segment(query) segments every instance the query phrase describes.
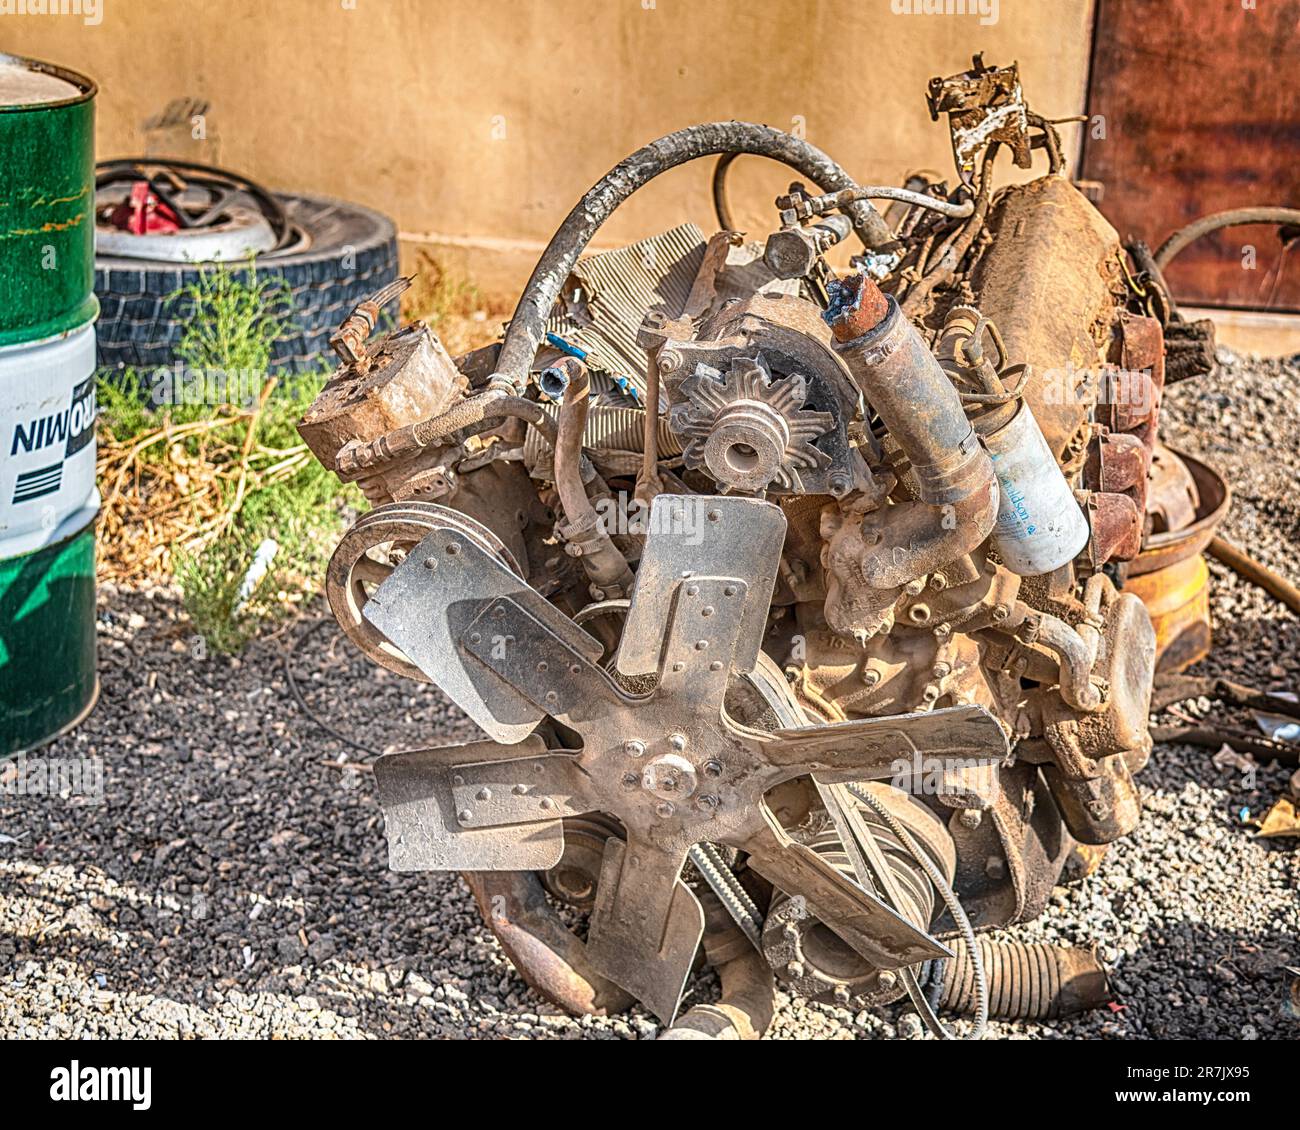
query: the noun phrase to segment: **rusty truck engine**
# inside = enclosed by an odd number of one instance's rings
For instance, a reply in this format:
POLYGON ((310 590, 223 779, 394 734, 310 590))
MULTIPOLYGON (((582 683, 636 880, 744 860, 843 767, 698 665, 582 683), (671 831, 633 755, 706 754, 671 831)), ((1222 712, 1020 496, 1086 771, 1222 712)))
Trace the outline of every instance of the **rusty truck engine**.
POLYGON ((931 116, 947 119, 957 169, 950 182, 919 174, 902 187, 862 185, 810 143, 769 127, 731 121, 687 128, 644 147, 603 176, 563 222, 535 269, 501 342, 453 359, 423 323, 369 339, 396 287, 357 309, 332 342, 343 362, 299 427, 317 457, 372 503, 336 548, 326 579, 331 608, 349 638, 388 671, 435 685, 483 731, 479 741, 385 755, 374 765, 394 870, 460 870, 512 962, 535 989, 573 1012, 617 1012, 639 1001, 679 1038, 760 1036, 771 1020, 774 989, 858 1009, 907 997, 935 1035, 950 1035, 940 1011, 974 1016, 1047 1016, 1105 1000, 1105 974, 1089 952, 989 939, 987 931, 1038 917, 1055 885, 1137 824, 1157 640, 1147 608, 1125 581, 1147 538, 1190 522, 1196 487, 1186 465, 1156 441, 1166 351, 1158 290, 1067 173, 1056 127, 1025 105, 1016 71, 977 62, 973 71, 930 83, 931 116), (623 200, 666 168, 715 155, 719 232, 687 223, 623 249, 583 256, 592 235, 623 200), (777 201, 770 230, 754 237, 732 230, 726 199, 726 166, 741 153, 786 163, 799 177, 777 201), (717 969, 721 997, 678 1015, 684 988, 701 959, 717 969), (1021 184, 994 186, 996 156, 1028 169, 1036 154, 1048 172, 1021 184))

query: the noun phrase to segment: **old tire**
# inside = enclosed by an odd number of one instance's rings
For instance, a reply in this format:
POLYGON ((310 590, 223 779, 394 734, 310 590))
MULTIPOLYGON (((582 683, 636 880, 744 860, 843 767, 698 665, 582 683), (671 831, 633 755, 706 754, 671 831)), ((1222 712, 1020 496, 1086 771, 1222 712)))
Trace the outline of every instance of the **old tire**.
MULTIPOLYGON (((273 366, 301 372, 328 364, 328 336, 359 301, 396 278, 399 263, 395 225, 384 215, 356 204, 321 196, 279 195, 290 218, 306 237, 282 252, 259 257, 256 268, 259 278, 282 277, 291 291, 294 309, 292 329, 274 345, 273 366)), ((96 256, 95 289, 102 308, 97 327, 99 365, 148 369, 172 364, 186 323, 184 301, 172 297, 180 288, 199 280, 202 266, 141 259, 96 256)))

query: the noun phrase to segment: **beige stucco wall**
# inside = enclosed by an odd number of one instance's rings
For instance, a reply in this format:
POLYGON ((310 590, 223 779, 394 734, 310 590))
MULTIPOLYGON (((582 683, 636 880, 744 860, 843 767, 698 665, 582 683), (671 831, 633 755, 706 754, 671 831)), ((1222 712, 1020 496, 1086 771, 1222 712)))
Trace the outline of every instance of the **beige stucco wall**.
MULTIPOLYGON (((321 191, 369 203, 393 215, 409 243, 438 242, 491 292, 517 286, 556 224, 593 180, 638 145, 686 123, 736 117, 802 130, 861 179, 897 182, 912 167, 951 168, 945 127, 930 122, 923 95, 928 78, 965 69, 976 49, 998 64, 1018 58, 1030 103, 1052 118, 1082 112, 1086 81, 1092 0, 998 0, 996 23, 982 25, 980 15, 894 14, 902 0, 99 0, 99 24, 71 15, 0 15, 0 50, 43 58, 86 71, 100 82, 99 152, 104 157, 185 145, 185 156, 227 165, 275 187, 321 191), (146 121, 181 97, 208 103, 203 142, 145 131, 146 121)), ((685 217, 709 225, 708 167, 687 167, 667 174, 624 208, 600 236, 605 245, 637 238, 685 217)), ((740 218, 756 232, 771 225, 771 199, 789 176, 757 158, 735 166, 735 201, 740 218)))

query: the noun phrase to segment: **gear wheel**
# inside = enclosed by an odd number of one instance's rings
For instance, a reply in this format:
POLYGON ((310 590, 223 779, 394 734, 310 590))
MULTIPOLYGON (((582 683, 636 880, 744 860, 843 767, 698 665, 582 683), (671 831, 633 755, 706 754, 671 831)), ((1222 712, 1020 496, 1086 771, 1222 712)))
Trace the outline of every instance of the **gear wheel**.
POLYGON ((670 427, 684 441, 684 462, 689 469, 704 467, 717 482, 740 491, 757 492, 773 487, 784 490, 800 490, 800 470, 825 468, 832 459, 813 445, 814 440, 835 428, 832 414, 802 409, 808 393, 804 376, 794 373, 776 381, 763 354, 734 358, 726 375, 702 363, 678 390, 687 399, 671 408, 670 427))

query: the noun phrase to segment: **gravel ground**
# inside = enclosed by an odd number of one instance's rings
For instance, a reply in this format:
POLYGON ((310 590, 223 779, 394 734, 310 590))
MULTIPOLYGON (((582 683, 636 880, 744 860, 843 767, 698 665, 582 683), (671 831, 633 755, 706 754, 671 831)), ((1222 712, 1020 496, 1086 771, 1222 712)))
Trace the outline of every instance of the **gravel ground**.
MULTIPOLYGON (((239 659, 203 656, 170 590, 103 589, 100 601, 102 699, 89 721, 44 753, 104 759, 104 800, 0 796, 0 1036, 646 1038, 658 1030, 647 1014, 602 1020, 563 1017, 528 989, 507 963, 456 876, 390 874, 370 772, 330 764, 357 755, 305 722, 289 696, 281 664, 286 638, 258 641, 239 659)), ((1145 818, 1135 835, 1114 846, 1094 876, 1056 892, 1044 917, 1015 931, 1018 937, 1097 945, 1114 973, 1118 1006, 1052 1025, 993 1023, 990 1035, 1049 1038, 1296 1038, 1300 1025, 1284 1008, 1283 965, 1300 965, 1300 856, 1293 841, 1259 841, 1238 812, 1261 813, 1286 789, 1288 770, 1264 767, 1250 789, 1237 771, 1218 771, 1204 749, 1162 746, 1143 775, 1145 818)), ((1171 391, 1163 427, 1171 441, 1216 460, 1234 482, 1237 501, 1226 532, 1298 582, 1294 545, 1300 540, 1300 405, 1297 363, 1248 363, 1226 356, 1221 376, 1171 391)), ((345 732, 370 745, 395 748, 468 736, 473 727, 438 695, 372 667, 330 630, 309 637, 294 663, 310 703, 345 732)), ((1271 689, 1300 689, 1300 627, 1270 599, 1212 562, 1217 650, 1203 668, 1271 689)), ((919 1035, 917 1018, 896 1008, 858 1014, 781 998, 774 1036, 846 1039, 919 1035)), ((707 973, 692 984, 688 1004, 717 990, 707 973)), ((1229 719, 1224 706, 1204 700, 1194 710, 1207 718, 1229 719)))

